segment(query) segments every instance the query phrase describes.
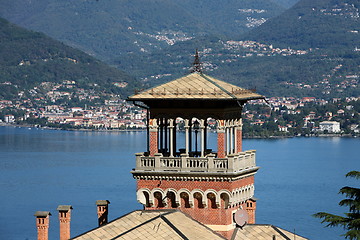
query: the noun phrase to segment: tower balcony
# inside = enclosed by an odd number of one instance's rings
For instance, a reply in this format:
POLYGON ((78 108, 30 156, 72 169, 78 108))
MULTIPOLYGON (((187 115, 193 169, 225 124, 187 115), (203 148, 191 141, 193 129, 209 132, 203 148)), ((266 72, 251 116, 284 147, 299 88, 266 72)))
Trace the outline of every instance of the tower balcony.
POLYGON ((149 172, 147 173, 156 172, 192 173, 237 173, 249 170, 257 170, 256 161, 256 150, 249 150, 247 151, 227 155, 225 158, 217 158, 215 153, 210 153, 203 157, 191 157, 187 154, 182 153, 179 157, 169 157, 165 156, 161 153, 156 153, 155 156, 146 156, 145 153, 136 153, 136 167, 133 172, 149 172))

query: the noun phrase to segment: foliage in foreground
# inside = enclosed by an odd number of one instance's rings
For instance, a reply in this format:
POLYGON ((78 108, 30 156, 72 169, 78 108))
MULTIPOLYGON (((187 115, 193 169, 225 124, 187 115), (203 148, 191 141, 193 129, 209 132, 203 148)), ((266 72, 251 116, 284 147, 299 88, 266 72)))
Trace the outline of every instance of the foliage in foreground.
MULTIPOLYGON (((345 206, 349 207, 349 212, 345 213, 344 217, 336 215, 323 212, 320 212, 313 215, 315 217, 323 219, 321 223, 328 223, 325 227, 331 227, 340 226, 344 228, 347 232, 343 235, 346 239, 355 240, 360 240, 360 188, 350 187, 347 186, 340 189, 339 193, 343 194, 347 197, 338 203, 341 206, 345 206)), ((352 171, 348 173, 347 172, 346 177, 352 177, 356 179, 360 179, 360 171, 352 171)))

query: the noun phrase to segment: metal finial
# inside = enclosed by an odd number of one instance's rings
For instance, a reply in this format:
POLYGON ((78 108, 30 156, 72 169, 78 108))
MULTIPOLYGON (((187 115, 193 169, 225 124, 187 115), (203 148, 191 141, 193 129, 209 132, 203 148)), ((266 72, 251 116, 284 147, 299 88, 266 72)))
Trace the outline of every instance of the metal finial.
POLYGON ((196 49, 195 58, 193 64, 193 66, 191 72, 197 72, 201 73, 202 72, 200 58, 199 59, 198 49, 196 49))

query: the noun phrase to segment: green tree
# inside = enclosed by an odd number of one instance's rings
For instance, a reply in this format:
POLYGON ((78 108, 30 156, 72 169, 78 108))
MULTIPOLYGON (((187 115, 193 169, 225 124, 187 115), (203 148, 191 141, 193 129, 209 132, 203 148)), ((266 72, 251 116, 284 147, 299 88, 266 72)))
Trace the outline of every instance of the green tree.
MULTIPOLYGON (((355 240, 360 240, 360 188, 350 187, 347 186, 340 189, 339 193, 343 194, 347 197, 338 203, 341 206, 345 206, 349 207, 349 212, 345 213, 345 217, 323 212, 318 212, 312 216, 323 219, 321 223, 329 223, 325 226, 327 227, 342 226, 347 232, 343 235, 346 239, 355 240)), ((360 171, 352 171, 348 173, 347 172, 346 177, 352 177, 356 179, 360 179, 360 171)))

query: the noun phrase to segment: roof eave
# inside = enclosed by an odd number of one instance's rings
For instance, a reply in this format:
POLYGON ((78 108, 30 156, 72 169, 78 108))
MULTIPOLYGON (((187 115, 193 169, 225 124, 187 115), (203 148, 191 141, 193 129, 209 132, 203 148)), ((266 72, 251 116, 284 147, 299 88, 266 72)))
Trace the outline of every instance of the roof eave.
POLYGON ((133 101, 131 102, 138 101, 164 101, 168 100, 181 101, 198 100, 205 101, 211 100, 212 101, 239 101, 250 100, 265 99, 265 97, 260 95, 258 96, 251 97, 237 98, 129 98, 125 100, 128 101, 133 101))

